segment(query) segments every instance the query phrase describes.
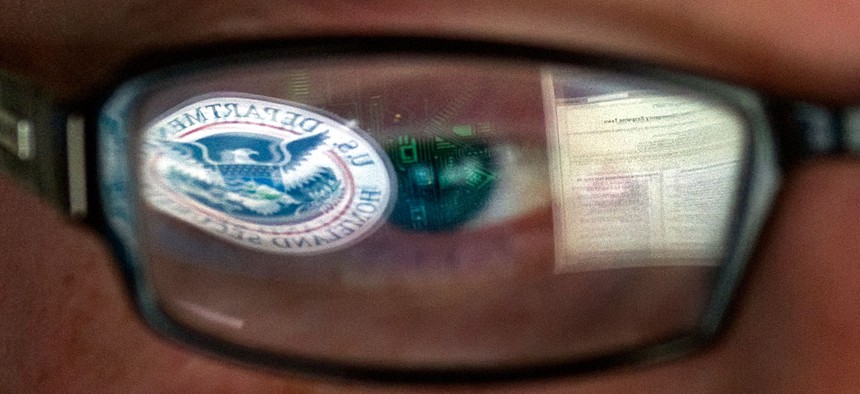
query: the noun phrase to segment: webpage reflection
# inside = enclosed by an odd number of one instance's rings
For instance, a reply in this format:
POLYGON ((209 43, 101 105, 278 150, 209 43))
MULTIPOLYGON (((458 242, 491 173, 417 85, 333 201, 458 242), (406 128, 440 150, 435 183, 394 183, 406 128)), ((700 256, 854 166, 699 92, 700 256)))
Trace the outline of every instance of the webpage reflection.
POLYGON ((551 97, 554 113, 551 141, 551 165, 554 189, 559 209, 554 213, 556 232, 556 266, 557 270, 580 269, 595 265, 603 267, 651 264, 718 264, 735 201, 743 156, 745 125, 738 115, 720 105, 692 96, 650 91, 625 91, 602 96, 578 97, 551 97))

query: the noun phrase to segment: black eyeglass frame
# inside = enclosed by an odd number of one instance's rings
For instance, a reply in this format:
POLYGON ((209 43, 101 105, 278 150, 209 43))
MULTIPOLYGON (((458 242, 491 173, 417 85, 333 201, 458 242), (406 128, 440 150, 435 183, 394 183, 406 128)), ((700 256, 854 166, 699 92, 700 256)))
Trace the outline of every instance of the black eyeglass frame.
POLYGON ((845 137, 844 120, 851 109, 841 110, 764 95, 747 88, 663 66, 613 57, 514 44, 435 38, 399 37, 327 37, 309 39, 207 44, 190 49, 177 48, 150 54, 135 60, 115 79, 86 100, 65 105, 52 103, 49 97, 21 80, 0 73, 0 137, 18 144, 0 144, 0 170, 12 173, 77 220, 91 226, 107 238, 116 255, 132 302, 143 319, 158 333, 177 342, 254 365, 300 373, 396 383, 449 383, 508 382, 599 371, 614 367, 646 364, 678 357, 711 344, 725 326, 746 267, 780 186, 779 174, 801 159, 816 154, 841 154, 852 150, 845 137), (134 83, 146 85, 150 82, 220 66, 279 59, 337 56, 409 55, 464 56, 477 59, 511 60, 609 71, 666 83, 699 92, 730 106, 748 123, 750 135, 737 212, 730 229, 733 236, 718 270, 711 299, 699 326, 687 335, 617 352, 566 362, 499 368, 409 368, 352 364, 293 355, 281 355, 226 342, 178 324, 161 310, 148 290, 136 256, 122 243, 106 221, 100 187, 98 121, 106 101, 122 88, 134 83), (22 147, 22 127, 32 133, 22 147))

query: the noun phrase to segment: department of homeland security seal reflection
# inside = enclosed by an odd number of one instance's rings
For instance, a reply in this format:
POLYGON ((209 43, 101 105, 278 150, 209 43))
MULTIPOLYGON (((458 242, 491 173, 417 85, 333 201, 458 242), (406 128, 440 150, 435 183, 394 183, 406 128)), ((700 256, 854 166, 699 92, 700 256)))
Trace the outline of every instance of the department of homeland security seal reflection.
POLYGON ((375 143, 351 125, 325 113, 292 103, 262 97, 220 93, 196 98, 172 110, 145 129, 143 137, 142 174, 144 198, 151 207, 190 224, 212 235, 257 250, 284 254, 305 255, 322 253, 348 246, 368 235, 384 221, 394 197, 391 164, 375 143))

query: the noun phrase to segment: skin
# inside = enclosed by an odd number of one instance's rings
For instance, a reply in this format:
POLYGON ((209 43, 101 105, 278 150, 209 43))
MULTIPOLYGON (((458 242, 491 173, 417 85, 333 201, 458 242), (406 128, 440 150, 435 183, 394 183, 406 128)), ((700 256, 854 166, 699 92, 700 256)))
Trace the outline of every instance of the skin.
MULTIPOLYGON (((77 99, 108 77, 126 58, 155 47, 242 37, 287 37, 295 35, 393 33, 483 38, 614 53, 676 66, 750 85, 777 94, 808 98, 839 105, 856 104, 860 98, 859 4, 851 1, 717 1, 693 3, 678 1, 546 1, 542 2, 484 1, 462 4, 452 1, 346 1, 341 3, 250 1, 235 4, 227 1, 2 1, 0 20, 0 67, 28 76, 64 99, 77 99)), ((860 385, 860 267, 856 263, 860 250, 860 163, 854 158, 820 158, 803 163, 788 174, 777 206, 757 250, 733 324, 717 345, 693 357, 649 367, 514 386, 481 386, 478 390, 573 392, 651 391, 670 392, 814 392, 848 391, 860 385)), ((273 375, 213 360, 164 342, 145 328, 129 307, 110 253, 96 233, 71 223, 24 188, 0 178, 0 317, 0 391, 73 392, 220 392, 403 391, 403 389, 273 375)))

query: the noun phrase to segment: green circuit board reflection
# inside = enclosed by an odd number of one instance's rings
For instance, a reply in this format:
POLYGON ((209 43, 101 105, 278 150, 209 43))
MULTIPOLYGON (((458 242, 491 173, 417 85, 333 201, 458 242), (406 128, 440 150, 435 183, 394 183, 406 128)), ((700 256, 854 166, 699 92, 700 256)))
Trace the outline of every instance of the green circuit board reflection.
POLYGON ((413 231, 436 232, 457 229, 479 215, 487 203, 498 178, 498 172, 490 146, 481 138, 493 132, 490 123, 465 123, 457 120, 466 113, 471 102, 479 98, 479 88, 464 86, 452 95, 429 94, 422 91, 402 91, 398 86, 382 83, 370 90, 350 89, 351 94, 335 93, 326 87, 343 85, 344 81, 311 74, 305 70, 295 70, 287 79, 286 98, 322 108, 343 118, 357 120, 360 127, 376 137, 390 158, 397 177, 398 193, 389 221, 396 226, 413 231))
POLYGON ((397 226, 414 231, 446 231, 458 228, 479 214, 489 199, 497 178, 491 151, 487 145, 472 137, 458 137, 470 133, 471 126, 460 125, 453 128, 450 136, 437 136, 433 138, 418 138, 403 134, 387 144, 386 151, 392 162, 398 183, 398 197, 389 220, 397 226))

